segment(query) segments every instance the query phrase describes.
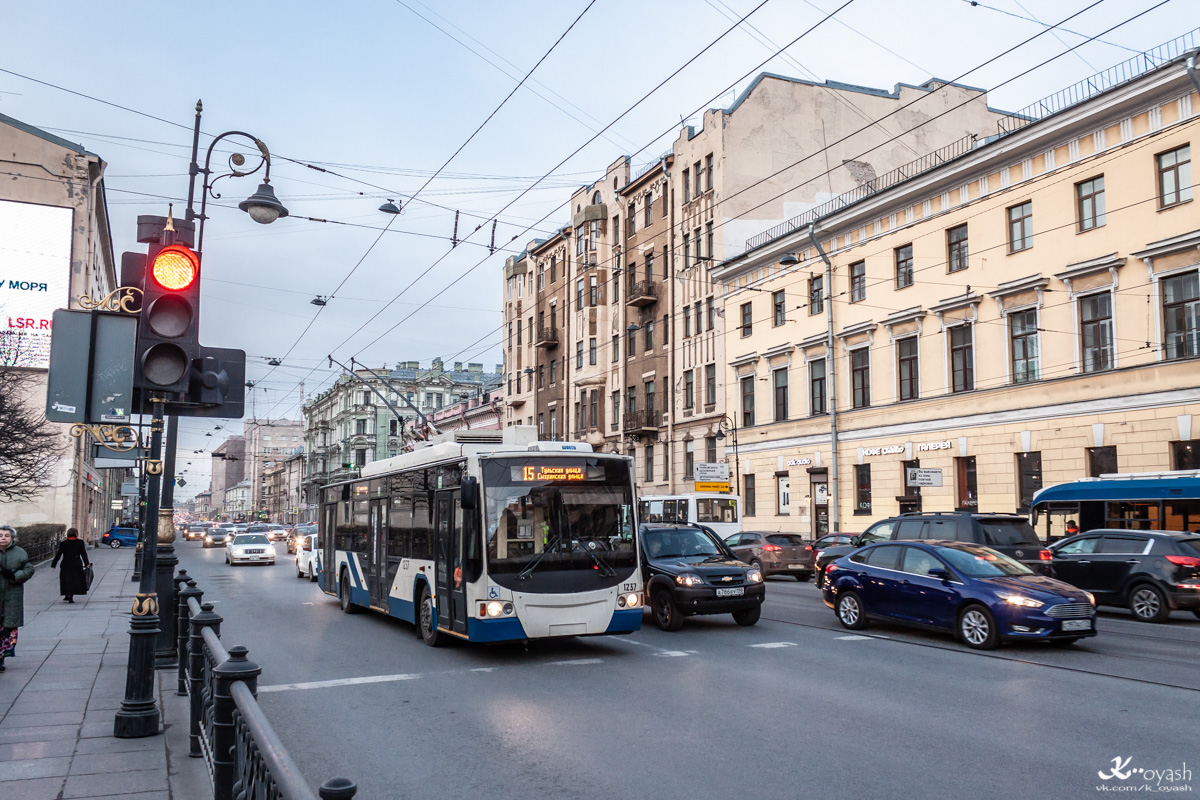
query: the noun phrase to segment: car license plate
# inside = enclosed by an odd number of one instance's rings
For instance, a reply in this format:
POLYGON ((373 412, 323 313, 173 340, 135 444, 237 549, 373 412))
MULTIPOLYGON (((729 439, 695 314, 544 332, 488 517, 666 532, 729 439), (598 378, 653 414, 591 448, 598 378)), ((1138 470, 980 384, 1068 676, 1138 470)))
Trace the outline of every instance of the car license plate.
POLYGON ((788 568, 795 570, 804 569, 807 567, 803 564, 790 564, 788 568))
POLYGON ((732 587, 730 588, 716 588, 716 597, 731 597, 744 595, 744 587, 732 587))
POLYGON ((251 560, 260 560, 261 556, 255 555, 247 557, 251 560))
POLYGON ((1064 620, 1061 625, 1061 630, 1066 631, 1091 630, 1092 626, 1092 621, 1088 619, 1082 619, 1080 620, 1064 620))

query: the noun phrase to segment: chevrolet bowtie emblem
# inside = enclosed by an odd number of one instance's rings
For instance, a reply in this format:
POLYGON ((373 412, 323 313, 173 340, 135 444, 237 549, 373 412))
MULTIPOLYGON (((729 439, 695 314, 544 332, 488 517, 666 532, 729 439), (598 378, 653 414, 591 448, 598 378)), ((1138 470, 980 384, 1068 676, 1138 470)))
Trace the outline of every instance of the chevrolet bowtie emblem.
POLYGON ((732 581, 732 577, 730 576, 724 576, 722 579, 723 581, 728 582, 732 581))

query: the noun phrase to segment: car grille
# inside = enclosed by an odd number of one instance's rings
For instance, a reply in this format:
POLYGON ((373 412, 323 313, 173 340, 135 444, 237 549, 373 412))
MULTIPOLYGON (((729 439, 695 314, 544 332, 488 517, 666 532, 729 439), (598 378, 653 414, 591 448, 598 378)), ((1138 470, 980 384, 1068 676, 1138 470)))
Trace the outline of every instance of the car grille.
POLYGON ((1088 603, 1066 603, 1052 606, 1044 612, 1046 616, 1057 618, 1077 618, 1090 617, 1094 615, 1095 611, 1094 607, 1088 603))
POLYGON ((744 583, 744 576, 740 574, 729 573, 724 575, 711 575, 707 576, 708 583, 718 587, 740 585, 744 583))
POLYGON ((243 550, 244 554, 260 554, 265 553, 265 549, 257 548, 259 549, 249 549, 243 550))

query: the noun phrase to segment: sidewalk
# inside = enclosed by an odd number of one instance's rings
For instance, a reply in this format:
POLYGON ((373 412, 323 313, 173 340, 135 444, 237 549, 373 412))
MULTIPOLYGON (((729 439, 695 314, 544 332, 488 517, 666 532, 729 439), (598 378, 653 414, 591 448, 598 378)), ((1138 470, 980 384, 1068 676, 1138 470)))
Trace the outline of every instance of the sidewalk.
POLYGON ((15 657, 6 661, 7 672, 0 674, 0 798, 6 800, 65 800, 120 797, 135 800, 201 800, 207 779, 197 782, 194 764, 179 764, 187 760, 186 699, 174 696, 175 670, 159 670, 157 685, 166 734, 140 739, 113 738, 114 715, 124 697, 129 639, 129 620, 136 584, 131 580, 134 553, 132 548, 88 550, 96 574, 91 593, 67 605, 58 593, 58 572, 44 562, 25 586, 25 626, 20 629, 15 657), (172 790, 171 755, 185 774, 187 791, 172 790))

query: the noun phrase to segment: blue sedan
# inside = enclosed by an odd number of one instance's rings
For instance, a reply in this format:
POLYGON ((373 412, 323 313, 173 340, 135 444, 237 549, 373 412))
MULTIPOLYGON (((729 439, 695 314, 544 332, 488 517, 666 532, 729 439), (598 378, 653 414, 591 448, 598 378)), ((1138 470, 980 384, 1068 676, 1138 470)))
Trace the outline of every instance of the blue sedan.
POLYGON ((823 598, 845 628, 861 629, 872 619, 952 632, 974 649, 993 649, 1003 640, 1050 640, 1068 644, 1096 634, 1094 598, 1087 592, 1052 578, 1037 574, 1019 562, 989 548, 979 545, 933 540, 917 542, 886 542, 865 547, 832 563, 826 570, 823 598))
POLYGON ((101 538, 101 543, 112 548, 118 548, 123 546, 132 547, 137 545, 139 532, 137 528, 114 527, 104 534, 101 538))

